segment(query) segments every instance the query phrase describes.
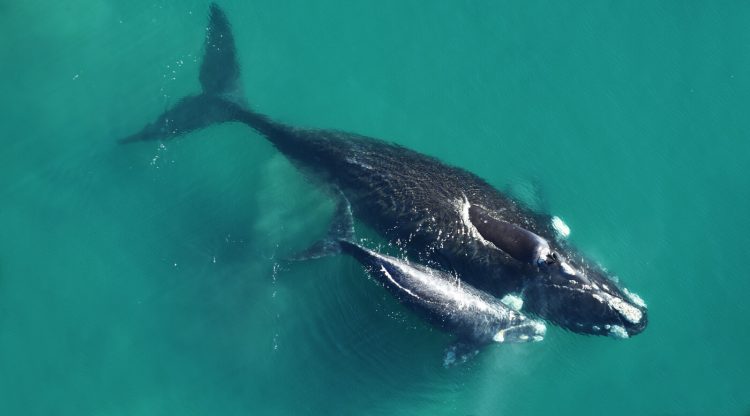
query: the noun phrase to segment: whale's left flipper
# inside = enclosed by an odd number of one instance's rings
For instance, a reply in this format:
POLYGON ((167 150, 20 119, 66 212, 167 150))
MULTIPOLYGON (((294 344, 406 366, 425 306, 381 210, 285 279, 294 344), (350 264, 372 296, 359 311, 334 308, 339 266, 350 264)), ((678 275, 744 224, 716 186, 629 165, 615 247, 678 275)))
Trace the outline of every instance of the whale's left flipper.
POLYGON ((186 96, 159 116, 155 121, 145 126, 139 132, 119 140, 122 143, 150 140, 168 140, 183 134, 215 124, 235 120, 246 112, 246 103, 240 79, 240 70, 234 40, 229 22, 224 13, 217 4, 211 4, 204 46, 204 54, 199 77, 202 89, 200 94, 186 96))
POLYGON ((338 191, 337 203, 331 223, 325 237, 301 252, 287 259, 294 261, 299 261, 324 257, 339 254, 341 251, 340 240, 351 241, 354 237, 354 223, 351 205, 347 199, 338 191))

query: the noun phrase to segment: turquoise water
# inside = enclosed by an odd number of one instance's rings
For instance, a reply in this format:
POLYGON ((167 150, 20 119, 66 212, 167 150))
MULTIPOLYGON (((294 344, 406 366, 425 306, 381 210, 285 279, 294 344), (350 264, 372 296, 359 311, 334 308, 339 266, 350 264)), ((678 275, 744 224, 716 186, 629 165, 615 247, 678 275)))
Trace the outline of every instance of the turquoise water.
POLYGON ((545 2, 353 1, 222 1, 235 31, 247 94, 256 109, 295 125, 337 128, 388 139, 468 169, 563 218, 572 228, 571 239, 649 303, 650 325, 644 333, 626 341, 576 335, 551 326, 543 343, 491 346, 467 365, 444 369, 441 355, 451 339, 406 312, 348 258, 333 258, 287 266, 277 260, 322 235, 333 204, 260 137, 241 125, 218 125, 172 142, 116 146, 115 140, 136 130, 186 93, 195 92, 208 3, 203 1, 0 1, 0 233, 0 415, 166 415, 366 414, 485 415, 507 414, 732 415, 750 412, 747 254, 750 204, 748 104, 750 100, 750 5, 742 2, 583 2, 570 7, 545 2))

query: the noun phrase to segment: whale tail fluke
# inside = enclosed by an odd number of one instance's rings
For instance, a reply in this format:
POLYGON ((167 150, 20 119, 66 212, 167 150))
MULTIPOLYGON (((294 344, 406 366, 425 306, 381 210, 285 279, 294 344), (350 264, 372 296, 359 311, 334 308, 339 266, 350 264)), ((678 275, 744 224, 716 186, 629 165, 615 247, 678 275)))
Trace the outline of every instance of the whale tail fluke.
POLYGON ((150 140, 168 140, 189 132, 203 128, 213 124, 236 120, 246 113, 247 106, 240 79, 240 70, 231 26, 225 14, 217 4, 212 3, 209 12, 209 20, 206 29, 203 60, 201 65, 199 78, 202 89, 200 94, 186 96, 164 112, 157 119, 134 134, 118 140, 122 143, 150 140))
POLYGON ((221 97, 240 104, 246 104, 240 78, 240 69, 237 56, 235 43, 230 24, 223 10, 217 4, 211 3, 209 13, 209 23, 206 29, 204 48, 204 55, 200 70, 199 80, 204 94, 221 97))

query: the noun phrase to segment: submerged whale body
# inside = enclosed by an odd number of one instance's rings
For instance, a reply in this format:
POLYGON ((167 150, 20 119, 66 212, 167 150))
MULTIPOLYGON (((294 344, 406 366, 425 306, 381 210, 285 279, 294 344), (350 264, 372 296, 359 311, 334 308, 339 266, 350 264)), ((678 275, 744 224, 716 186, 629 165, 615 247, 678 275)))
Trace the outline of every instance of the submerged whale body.
POLYGON ((212 4, 200 77, 203 93, 184 98, 141 131, 120 141, 167 140, 216 123, 231 121, 244 123, 262 135, 298 167, 328 187, 342 193, 351 204, 354 216, 392 242, 399 244, 412 259, 458 274, 463 281, 497 297, 513 293, 523 299, 523 310, 573 332, 626 338, 644 331, 648 321, 646 306, 640 298, 615 283, 602 268, 589 260, 558 235, 551 216, 533 211, 499 191, 477 176, 463 169, 447 165, 437 159, 385 141, 336 130, 302 129, 279 122, 251 110, 245 101, 239 80, 239 67, 229 22, 219 7, 212 4))

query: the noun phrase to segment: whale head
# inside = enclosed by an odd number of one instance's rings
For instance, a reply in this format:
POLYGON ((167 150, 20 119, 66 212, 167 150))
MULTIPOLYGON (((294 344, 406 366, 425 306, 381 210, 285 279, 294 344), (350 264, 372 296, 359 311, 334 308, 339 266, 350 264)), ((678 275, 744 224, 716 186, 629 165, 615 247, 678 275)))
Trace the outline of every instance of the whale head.
POLYGON ((575 264, 553 251, 549 262, 539 267, 540 273, 528 279, 523 289, 524 309, 543 317, 548 320, 573 332, 594 335, 606 335, 618 338, 627 338, 641 332, 646 328, 648 321, 646 305, 641 298, 625 289, 621 288, 600 267, 587 264, 575 264))
POLYGON ((554 217, 548 229, 531 230, 500 218, 497 213, 477 205, 465 203, 463 216, 465 224, 469 225, 494 248, 506 254, 516 264, 526 270, 522 291, 525 311, 532 313, 573 332, 626 338, 642 332, 647 324, 646 305, 638 296, 620 288, 604 270, 585 261, 583 256, 570 247, 552 237, 556 233, 565 237, 570 231, 558 217, 554 217), (573 259, 582 259, 576 264, 573 259))

